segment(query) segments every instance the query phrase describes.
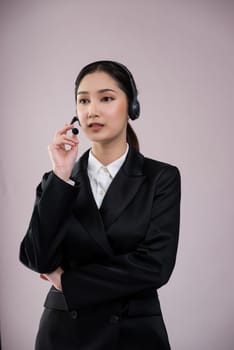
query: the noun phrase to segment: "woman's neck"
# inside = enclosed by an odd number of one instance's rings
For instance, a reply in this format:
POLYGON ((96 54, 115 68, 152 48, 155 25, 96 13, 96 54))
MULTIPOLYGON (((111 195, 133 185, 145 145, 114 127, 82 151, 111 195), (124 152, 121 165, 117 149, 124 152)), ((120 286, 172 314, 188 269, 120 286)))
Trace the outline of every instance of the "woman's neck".
POLYGON ((111 163, 119 158, 126 152, 127 143, 125 142, 117 145, 110 143, 112 144, 106 144, 94 143, 92 144, 92 148, 91 150, 94 156, 105 166, 111 163))

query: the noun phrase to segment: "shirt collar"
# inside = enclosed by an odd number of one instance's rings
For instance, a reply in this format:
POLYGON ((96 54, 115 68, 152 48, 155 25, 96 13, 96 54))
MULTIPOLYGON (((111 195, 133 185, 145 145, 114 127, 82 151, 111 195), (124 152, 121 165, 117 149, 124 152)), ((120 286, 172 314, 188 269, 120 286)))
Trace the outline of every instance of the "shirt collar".
POLYGON ((106 166, 105 166, 92 154, 91 150, 89 151, 88 166, 87 171, 88 169, 88 174, 92 176, 95 176, 101 167, 103 167, 107 168, 113 179, 121 167, 125 160, 129 149, 129 145, 127 144, 126 150, 124 154, 119 158, 106 166))

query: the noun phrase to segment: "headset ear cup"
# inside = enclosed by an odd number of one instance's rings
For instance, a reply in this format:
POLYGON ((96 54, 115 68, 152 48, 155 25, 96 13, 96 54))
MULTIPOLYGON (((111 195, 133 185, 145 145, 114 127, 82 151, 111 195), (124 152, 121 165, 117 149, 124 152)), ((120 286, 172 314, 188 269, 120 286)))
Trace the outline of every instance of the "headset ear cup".
POLYGON ((132 102, 129 106, 129 116, 131 120, 134 120, 138 118, 140 114, 140 105, 138 101, 139 100, 136 100, 132 102))

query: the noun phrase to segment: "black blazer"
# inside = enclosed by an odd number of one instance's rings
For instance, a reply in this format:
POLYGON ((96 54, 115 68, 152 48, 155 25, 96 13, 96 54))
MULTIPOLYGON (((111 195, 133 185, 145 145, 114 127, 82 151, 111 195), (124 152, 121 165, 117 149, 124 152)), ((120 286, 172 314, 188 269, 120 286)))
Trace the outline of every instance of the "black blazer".
POLYGON ((171 165, 146 158, 130 146, 126 160, 111 184, 99 211, 93 197, 87 173, 88 150, 75 165, 71 177, 76 182, 74 187, 58 178, 53 172, 46 173, 37 189, 35 205, 29 227, 20 247, 20 259, 28 268, 41 273, 50 273, 60 265, 64 270, 62 277, 62 285, 63 293, 54 293, 55 288, 51 288, 47 298, 47 303, 59 308, 64 304, 69 310, 78 309, 85 306, 107 302, 157 289, 167 282, 172 272, 175 263, 178 241, 180 209, 180 175, 178 169, 171 165))

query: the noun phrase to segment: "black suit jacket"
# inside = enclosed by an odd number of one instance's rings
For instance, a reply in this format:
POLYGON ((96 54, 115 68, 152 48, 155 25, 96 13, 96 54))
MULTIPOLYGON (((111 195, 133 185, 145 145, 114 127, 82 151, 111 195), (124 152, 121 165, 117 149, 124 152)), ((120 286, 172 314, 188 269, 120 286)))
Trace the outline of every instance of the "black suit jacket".
POLYGON ((83 155, 75 165, 72 174, 72 178, 76 183, 74 187, 61 180, 52 172, 45 174, 41 183, 38 187, 34 209, 28 230, 21 244, 20 251, 20 260, 31 269, 41 273, 48 273, 54 270, 59 266, 63 266, 62 285, 63 293, 56 293, 52 286, 47 298, 47 302, 59 307, 64 303, 69 310, 77 309, 90 305, 109 302, 159 288, 167 282, 172 272, 175 262, 178 242, 180 207, 180 175, 178 169, 171 165, 147 158, 130 147, 126 160, 111 184, 99 211, 93 197, 87 173, 88 151, 83 155))

